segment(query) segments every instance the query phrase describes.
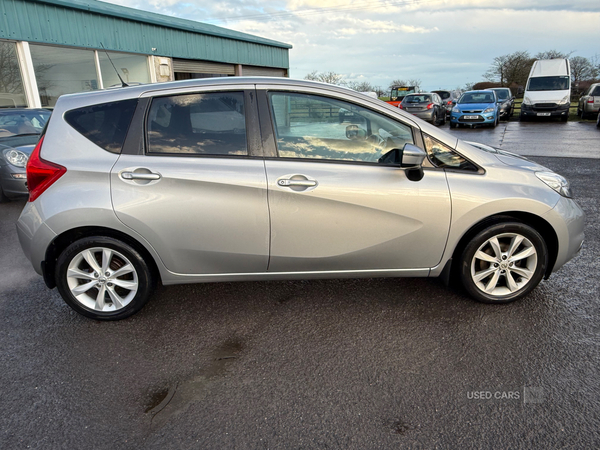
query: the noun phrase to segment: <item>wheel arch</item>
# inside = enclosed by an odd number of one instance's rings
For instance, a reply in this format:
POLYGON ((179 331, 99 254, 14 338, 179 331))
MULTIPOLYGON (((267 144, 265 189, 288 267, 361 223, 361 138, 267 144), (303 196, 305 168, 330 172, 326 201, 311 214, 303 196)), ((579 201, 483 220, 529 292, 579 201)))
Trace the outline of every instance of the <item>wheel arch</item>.
MULTIPOLYGON (((460 256, 468 242, 477 234, 484 229, 493 224, 505 221, 515 221, 523 223, 532 227, 541 235, 545 242, 548 250, 548 263, 546 269, 544 278, 548 279, 555 264, 558 254, 558 238, 556 233, 552 226, 544 219, 534 214, 520 211, 509 211, 501 213, 495 214, 484 219, 474 225, 463 235, 454 249, 452 256, 452 261, 456 262, 460 260, 460 256)), ((452 264, 452 271, 457 270, 459 264, 452 264)))
POLYGON ((80 239, 93 236, 109 237, 120 240, 132 247, 142 255, 147 262, 154 279, 158 281, 161 279, 160 272, 154 258, 147 248, 137 240, 124 232, 104 227, 94 226, 85 226, 68 230, 55 237, 46 250, 44 261, 42 263, 42 271, 45 284, 51 289, 56 287, 55 274, 57 260, 61 253, 72 243, 80 239))

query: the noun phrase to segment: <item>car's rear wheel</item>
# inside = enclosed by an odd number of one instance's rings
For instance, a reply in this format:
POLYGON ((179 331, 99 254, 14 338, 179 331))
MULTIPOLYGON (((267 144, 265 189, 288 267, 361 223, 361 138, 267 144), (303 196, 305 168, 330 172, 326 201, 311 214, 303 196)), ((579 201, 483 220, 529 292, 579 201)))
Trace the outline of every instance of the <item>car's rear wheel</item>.
POLYGON ((460 273, 462 284, 470 295, 476 300, 486 303, 506 303, 519 299, 535 288, 542 279, 546 269, 548 257, 547 247, 543 238, 536 230, 525 224, 517 222, 503 222, 489 227, 481 231, 470 241, 462 252, 460 273))
POLYGON ((432 123, 434 125, 438 125, 438 117, 436 112, 434 112, 432 116, 431 124, 432 123))
POLYGON ((65 302, 80 314, 98 320, 118 320, 131 316, 142 308, 149 299, 153 284, 152 274, 142 255, 129 245, 119 240, 108 237, 96 236, 81 239, 73 243, 64 250, 58 258, 55 275, 57 287, 65 302))

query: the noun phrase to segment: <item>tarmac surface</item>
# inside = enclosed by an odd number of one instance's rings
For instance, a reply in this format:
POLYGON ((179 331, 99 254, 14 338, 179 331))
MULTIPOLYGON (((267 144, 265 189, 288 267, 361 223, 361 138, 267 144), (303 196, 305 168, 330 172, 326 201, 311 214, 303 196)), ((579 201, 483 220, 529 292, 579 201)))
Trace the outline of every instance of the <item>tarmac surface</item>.
POLYGON ((380 279, 229 283, 161 287, 143 310, 130 319, 114 323, 99 323, 77 315, 62 301, 56 290, 48 290, 20 250, 14 226, 24 202, 0 204, 0 448, 75 449, 250 449, 525 448, 600 448, 600 286, 599 275, 600 233, 600 131, 591 123, 509 123, 493 129, 449 129, 462 139, 478 141, 527 155, 571 179, 577 201, 587 213, 586 242, 580 254, 520 302, 504 305, 482 305, 434 279, 380 279))

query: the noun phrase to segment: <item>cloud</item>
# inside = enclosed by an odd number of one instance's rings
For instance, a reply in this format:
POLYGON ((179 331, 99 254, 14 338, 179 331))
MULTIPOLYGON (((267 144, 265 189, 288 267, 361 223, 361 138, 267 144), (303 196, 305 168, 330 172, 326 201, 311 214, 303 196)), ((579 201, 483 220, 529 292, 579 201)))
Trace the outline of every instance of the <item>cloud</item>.
POLYGON ((403 0, 378 1, 374 0, 274 0, 267 2, 259 0, 152 0, 148 3, 137 0, 109 0, 115 3, 216 25, 292 44, 294 48, 290 52, 290 76, 301 78, 315 70, 323 72, 332 71, 345 75, 348 80, 363 80, 386 87, 393 78, 420 78, 425 88, 450 88, 481 80, 494 57, 520 50, 527 50, 531 53, 553 49, 591 58, 599 53, 597 44, 600 40, 600 2, 596 0, 403 0))

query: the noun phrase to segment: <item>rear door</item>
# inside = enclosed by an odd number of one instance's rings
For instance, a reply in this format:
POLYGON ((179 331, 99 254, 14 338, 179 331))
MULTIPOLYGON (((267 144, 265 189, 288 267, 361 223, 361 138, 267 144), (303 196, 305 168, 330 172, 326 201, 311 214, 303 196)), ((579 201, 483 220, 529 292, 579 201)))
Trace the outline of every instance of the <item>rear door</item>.
POLYGON ((401 148, 407 143, 422 143, 418 129, 352 102, 317 94, 274 91, 260 95, 261 118, 273 118, 275 157, 266 159, 272 229, 269 272, 356 271, 399 270, 418 269, 423 275, 440 262, 448 234, 450 221, 450 198, 444 170, 427 169, 421 181, 409 181, 405 169, 378 163, 379 158, 393 148, 401 148), (353 112, 353 123, 339 123, 338 114, 341 109, 353 112))
POLYGON ((111 190, 115 212, 120 220, 145 238, 157 251, 168 270, 181 274, 249 273, 266 271, 268 262, 269 226, 266 177, 263 158, 258 154, 256 103, 254 90, 231 89, 226 91, 175 92, 141 99, 122 153, 111 174, 111 190))

